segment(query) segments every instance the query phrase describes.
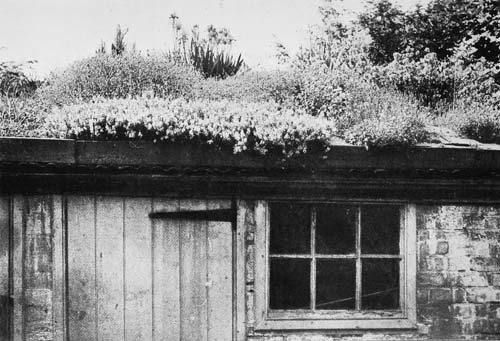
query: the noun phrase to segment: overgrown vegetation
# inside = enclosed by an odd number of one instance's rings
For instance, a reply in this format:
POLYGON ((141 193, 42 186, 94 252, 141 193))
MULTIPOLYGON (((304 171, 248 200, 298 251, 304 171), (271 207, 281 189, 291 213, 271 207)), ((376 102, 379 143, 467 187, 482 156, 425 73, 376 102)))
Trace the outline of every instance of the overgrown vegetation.
POLYGON ((50 75, 47 81, 47 86, 40 90, 40 96, 53 103, 60 105, 75 103, 82 101, 88 101, 97 96, 108 98, 122 98, 139 96, 147 92, 159 97, 176 97, 191 96, 193 89, 201 80, 201 76, 190 66, 171 61, 169 57, 159 54, 144 55, 137 52, 125 52, 119 55, 99 54, 76 62, 60 72, 56 72, 50 75))
MULTIPOLYGON (((175 14, 171 16, 174 48, 166 53, 143 54, 125 41, 127 30, 118 29, 109 54, 103 42, 94 56, 78 61, 62 71, 53 73, 38 90, 2 92, 0 110, 3 122, 2 135, 28 135, 91 139, 143 139, 181 143, 211 144, 234 151, 281 152, 289 156, 312 150, 328 150, 335 139, 341 138, 350 143, 371 148, 406 148, 428 140, 427 126, 446 125, 464 136, 488 143, 500 143, 500 12, 497 0, 433 0, 426 6, 405 12, 387 0, 374 1, 352 24, 344 22, 334 0, 325 0, 320 9, 321 23, 311 29, 309 44, 302 47, 298 54, 290 54, 282 44, 277 51, 284 68, 274 71, 254 71, 244 67, 241 57, 234 58, 230 49, 234 39, 227 29, 210 26, 203 37, 196 26, 187 35, 175 14)), ((22 71, 14 83, 3 72, 0 84, 24 84, 22 71)), ((20 86, 5 86, 0 89, 14 89, 20 86)))

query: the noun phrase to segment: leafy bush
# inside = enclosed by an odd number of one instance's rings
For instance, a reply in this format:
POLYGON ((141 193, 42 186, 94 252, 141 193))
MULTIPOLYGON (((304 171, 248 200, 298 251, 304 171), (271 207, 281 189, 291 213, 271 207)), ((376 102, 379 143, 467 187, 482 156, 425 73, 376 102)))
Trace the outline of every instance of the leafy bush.
POLYGON ((393 60, 393 53, 403 53, 409 46, 417 52, 414 56, 418 59, 423 56, 418 52, 426 53, 424 51, 436 53, 439 60, 444 60, 452 56, 456 47, 464 40, 475 38, 473 44, 475 60, 483 58, 489 61, 500 62, 500 18, 498 10, 498 0, 432 0, 424 7, 418 6, 413 10, 404 12, 388 0, 377 0, 370 3, 370 7, 358 16, 360 25, 368 30, 372 39, 370 46, 370 54, 372 61, 378 64, 388 63, 393 60))
POLYGON ((393 61, 385 66, 380 66, 375 69, 374 76, 379 85, 390 88, 394 88, 404 93, 413 95, 420 100, 423 104, 434 108, 440 101, 451 101, 454 97, 454 92, 456 85, 456 74, 455 70, 450 62, 438 60, 435 53, 429 53, 422 58, 417 60, 414 59, 411 53, 400 54, 396 53, 393 61))
POLYGON ((221 147, 231 147, 235 153, 247 150, 257 151, 264 154, 270 150, 279 150, 288 155, 306 152, 310 144, 328 146, 330 140, 336 133, 336 128, 333 122, 321 117, 315 117, 291 110, 281 110, 273 103, 254 103, 219 101, 220 102, 198 101, 188 102, 182 99, 168 101, 160 99, 144 99, 132 100, 114 99, 69 106, 55 110, 47 119, 48 136, 84 139, 108 140, 113 139, 139 139, 185 143, 211 144, 221 147))
POLYGON ((381 110, 359 120, 354 120, 348 125, 341 126, 340 121, 322 116, 312 116, 299 109, 281 107, 274 102, 260 103, 198 100, 189 102, 183 99, 167 100, 154 98, 150 99, 122 99, 102 100, 59 108, 47 117, 46 126, 47 136, 68 138, 106 140, 133 139, 214 145, 223 148, 230 147, 234 152, 255 151, 264 154, 270 151, 280 151, 288 156, 306 152, 312 148, 326 150, 332 145, 335 137, 346 137, 349 142, 360 145, 380 147, 391 145, 408 147, 422 141, 425 136, 420 119, 408 115, 398 116, 394 114, 398 107, 387 113, 381 110), (369 119, 365 124, 361 121, 369 119), (378 119, 381 123, 376 125, 378 119))
POLYGON ((425 141, 429 138, 425 128, 429 113, 427 109, 423 107, 413 97, 385 89, 379 89, 373 83, 357 84, 356 91, 350 92, 345 111, 347 113, 338 119, 338 125, 343 137, 348 143, 365 146, 367 148, 406 148, 425 141))
POLYGON ((241 72, 236 75, 222 79, 209 78, 205 79, 195 86, 193 97, 195 99, 240 101, 259 102, 274 101, 277 103, 282 103, 286 100, 291 97, 294 90, 295 83, 293 74, 289 71, 276 71, 267 72, 261 71, 253 71, 241 72))
POLYGON ((500 110, 491 106, 478 103, 469 103, 462 101, 446 114, 451 126, 455 128, 460 133, 466 137, 485 143, 500 143, 500 110))
POLYGON ((174 50, 168 53, 169 57, 173 60, 191 65, 207 78, 213 78, 222 79, 237 74, 244 64, 241 54, 235 59, 231 53, 230 48, 235 40, 227 28, 222 28, 218 29, 212 25, 208 25, 205 37, 201 37, 198 25, 193 26, 190 35, 184 30, 178 16, 174 13, 171 13, 170 18, 174 35, 174 50))
POLYGON ((62 72, 54 73, 49 77, 48 84, 41 92, 41 96, 50 102, 61 104, 75 103, 80 100, 89 100, 96 96, 101 96, 107 98, 120 98, 141 96, 144 92, 150 92, 159 97, 176 97, 190 95, 193 89, 193 84, 199 83, 201 76, 194 69, 188 66, 171 62, 167 57, 156 55, 142 55, 138 53, 125 53, 117 56, 101 54, 76 62, 62 72))
POLYGON ((41 84, 41 82, 30 78, 25 74, 24 69, 24 65, 11 62, 0 62, 0 95, 14 97, 29 95, 33 94, 36 90, 41 84))
POLYGON ((0 136, 25 136, 30 137, 39 136, 44 134, 44 126, 45 118, 49 109, 47 105, 35 97, 11 97, 0 95, 0 136))
POLYGON ((243 60, 240 53, 237 59, 233 59, 233 56, 226 52, 217 50, 208 45, 204 46, 192 39, 191 45, 190 58, 192 64, 195 69, 200 71, 206 78, 212 77, 213 78, 219 78, 223 79, 229 76, 235 75, 243 65, 243 60))
POLYGON ((214 100, 221 100, 225 99, 232 100, 263 101, 273 101, 285 107, 302 110, 311 115, 319 116, 337 117, 343 115, 346 97, 345 91, 347 80, 346 74, 330 70, 325 65, 316 63, 302 68, 268 72, 248 72, 221 80, 210 79, 203 82, 195 93, 196 98, 202 98, 214 100))

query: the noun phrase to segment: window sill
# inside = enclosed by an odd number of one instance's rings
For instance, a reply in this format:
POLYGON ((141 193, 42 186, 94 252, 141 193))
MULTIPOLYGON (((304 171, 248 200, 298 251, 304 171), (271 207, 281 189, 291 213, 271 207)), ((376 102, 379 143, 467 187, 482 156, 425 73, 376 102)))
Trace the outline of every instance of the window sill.
POLYGON ((328 319, 317 319, 313 320, 305 319, 268 319, 270 318, 257 321, 255 331, 289 330, 306 330, 310 331, 315 330, 378 330, 382 329, 391 330, 399 330, 404 329, 409 330, 417 328, 416 322, 406 318, 388 318, 366 319, 340 319, 336 320, 328 319))
POLYGON ((317 310, 313 312, 309 310, 270 310, 267 315, 267 320, 356 320, 379 319, 405 319, 408 317, 400 310, 371 310, 363 311, 341 310, 317 310))

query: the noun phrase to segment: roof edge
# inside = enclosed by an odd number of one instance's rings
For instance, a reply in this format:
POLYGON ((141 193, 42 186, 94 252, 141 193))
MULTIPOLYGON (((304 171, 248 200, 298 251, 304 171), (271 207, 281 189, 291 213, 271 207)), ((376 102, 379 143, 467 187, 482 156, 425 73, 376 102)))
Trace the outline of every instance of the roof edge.
POLYGON ((262 155, 248 152, 235 154, 228 150, 222 150, 212 146, 167 143, 136 140, 120 141, 102 141, 28 138, 0 138, 0 163, 39 164, 55 164, 63 166, 114 167, 128 166, 153 167, 170 167, 187 168, 191 167, 218 168, 240 168, 260 170, 267 169, 289 169, 328 170, 343 169, 418 170, 447 171, 462 170, 500 172, 500 150, 484 148, 428 144, 402 150, 374 150, 368 151, 363 147, 347 145, 333 146, 328 153, 320 154, 315 153, 298 155, 288 158, 281 154, 272 154, 262 155))

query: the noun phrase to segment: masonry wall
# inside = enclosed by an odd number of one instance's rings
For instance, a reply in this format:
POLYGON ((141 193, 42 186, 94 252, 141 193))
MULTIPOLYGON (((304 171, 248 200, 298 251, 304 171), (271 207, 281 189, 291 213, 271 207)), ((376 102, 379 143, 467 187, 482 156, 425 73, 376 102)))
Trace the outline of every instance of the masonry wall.
POLYGON ((261 333, 255 331, 254 294, 255 263, 254 240, 256 225, 253 212, 255 207, 253 202, 246 202, 246 287, 247 333, 250 340, 274 340, 278 341, 293 340, 374 340, 451 339, 483 339, 500 340, 500 206, 421 206, 417 206, 417 303, 418 329, 412 332, 398 333, 324 332, 308 333, 304 332, 284 333, 275 332, 261 333))
POLYGON ((500 339, 500 207, 486 206, 419 206, 417 215, 418 251, 417 296, 419 321, 429 329, 429 334, 438 337, 446 337, 452 335, 471 335, 484 338, 500 339))

